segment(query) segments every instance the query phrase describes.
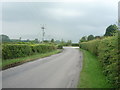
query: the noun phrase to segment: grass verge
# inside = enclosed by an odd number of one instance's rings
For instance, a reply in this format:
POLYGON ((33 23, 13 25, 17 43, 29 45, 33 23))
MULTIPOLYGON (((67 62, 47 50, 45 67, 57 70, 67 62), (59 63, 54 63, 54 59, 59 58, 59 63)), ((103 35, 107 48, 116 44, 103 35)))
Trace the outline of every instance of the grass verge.
POLYGON ((103 75, 102 71, 102 67, 100 65, 99 61, 98 61, 96 56, 85 50, 81 49, 80 49, 83 53, 83 65, 82 70, 80 74, 80 79, 78 84, 78 88, 112 88, 112 86, 111 85, 107 83, 106 77, 103 75))
POLYGON ((61 52, 61 50, 56 50, 54 51, 41 54, 37 54, 29 56, 19 58, 15 59, 11 59, 5 60, 1 63, 3 64, 0 64, 0 67, 2 67, 2 70, 7 69, 11 67, 17 66, 26 62, 32 61, 37 59, 45 57, 56 54, 61 52))

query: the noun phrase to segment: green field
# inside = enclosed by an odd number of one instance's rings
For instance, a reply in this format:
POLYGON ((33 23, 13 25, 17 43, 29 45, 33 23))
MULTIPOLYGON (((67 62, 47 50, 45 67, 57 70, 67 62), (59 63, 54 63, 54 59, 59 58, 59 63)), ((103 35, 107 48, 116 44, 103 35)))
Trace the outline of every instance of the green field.
POLYGON ((80 79, 78 84, 78 88, 112 88, 112 86, 111 85, 107 83, 106 77, 103 75, 101 66, 100 65, 99 61, 98 61, 96 56, 85 50, 81 49, 82 53, 83 51, 83 56, 84 60, 83 61, 83 65, 82 70, 80 74, 80 79))

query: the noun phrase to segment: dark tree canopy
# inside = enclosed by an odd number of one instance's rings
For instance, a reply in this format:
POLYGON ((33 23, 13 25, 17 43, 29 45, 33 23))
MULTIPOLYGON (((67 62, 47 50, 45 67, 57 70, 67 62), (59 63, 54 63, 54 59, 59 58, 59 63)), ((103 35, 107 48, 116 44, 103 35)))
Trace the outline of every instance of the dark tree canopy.
POLYGON ((44 43, 49 43, 49 40, 44 40, 44 43))
POLYGON ((87 39, 88 39, 88 41, 95 39, 94 38, 94 36, 93 35, 89 35, 87 39))
POLYGON ((104 36, 112 36, 118 31, 118 27, 114 24, 115 25, 111 25, 107 27, 106 32, 104 36))
POLYGON ((54 43, 54 39, 51 39, 51 42, 54 43))

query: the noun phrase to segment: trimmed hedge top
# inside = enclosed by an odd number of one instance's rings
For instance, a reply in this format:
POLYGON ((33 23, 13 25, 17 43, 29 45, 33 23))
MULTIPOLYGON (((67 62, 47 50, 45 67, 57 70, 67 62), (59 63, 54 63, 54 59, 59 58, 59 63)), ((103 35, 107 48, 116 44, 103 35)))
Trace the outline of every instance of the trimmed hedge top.
POLYGON ((43 44, 32 44, 34 45, 26 44, 4 44, 6 45, 2 45, 2 57, 5 61, 5 59, 10 59, 22 57, 32 55, 36 53, 42 53, 49 52, 53 50, 57 49, 55 45, 43 44))

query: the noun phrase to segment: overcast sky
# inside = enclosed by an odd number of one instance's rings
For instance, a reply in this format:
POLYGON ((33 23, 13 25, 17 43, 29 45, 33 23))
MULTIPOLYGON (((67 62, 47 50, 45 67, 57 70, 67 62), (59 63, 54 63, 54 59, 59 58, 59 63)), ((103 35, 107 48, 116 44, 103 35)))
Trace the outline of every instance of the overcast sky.
POLYGON ((71 40, 74 42, 78 42, 81 37, 84 36, 92 34, 96 36, 101 35, 103 35, 105 32, 106 27, 112 24, 116 24, 118 16, 118 0, 81 0, 78 2, 6 2, 2 3, 2 18, 0 18, 0 24, 2 21, 2 33, 8 35, 10 38, 19 39, 19 37, 22 37, 22 39, 33 39, 37 38, 41 40, 42 36, 42 34, 41 25, 44 24, 46 28, 45 31, 45 38, 48 39, 55 38, 53 39, 60 40, 62 39, 67 40, 71 40))

